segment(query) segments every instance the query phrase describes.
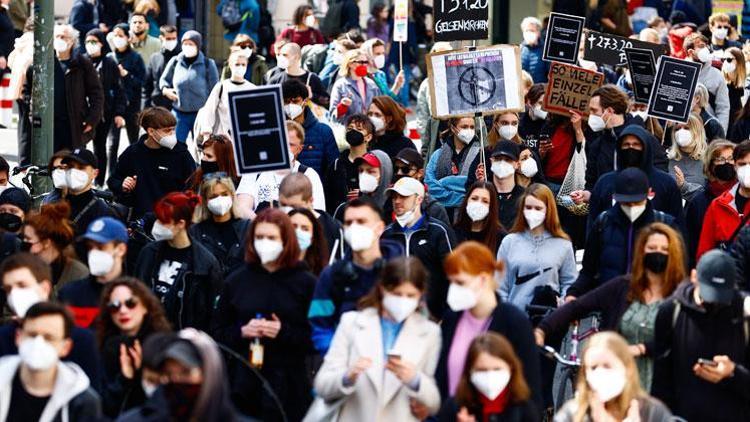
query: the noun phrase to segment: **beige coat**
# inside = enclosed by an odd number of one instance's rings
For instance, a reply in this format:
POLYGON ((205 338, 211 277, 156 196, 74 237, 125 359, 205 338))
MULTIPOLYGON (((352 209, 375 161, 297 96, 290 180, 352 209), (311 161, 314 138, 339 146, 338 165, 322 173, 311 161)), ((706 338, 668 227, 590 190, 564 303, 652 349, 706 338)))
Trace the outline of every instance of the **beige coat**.
POLYGON ((385 359, 382 343, 380 320, 377 310, 372 307, 358 312, 347 312, 342 317, 322 366, 315 379, 315 391, 327 401, 345 396, 349 397, 340 410, 339 421, 385 421, 417 421, 410 412, 409 401, 413 398, 426 405, 432 414, 439 410, 440 396, 434 378, 441 345, 441 336, 439 326, 416 312, 406 319, 393 348, 404 360, 414 364, 420 378, 418 391, 414 391, 404 384, 391 372, 384 369, 385 359), (362 374, 353 386, 343 387, 343 379, 348 370, 361 356, 372 359, 372 366, 362 374))

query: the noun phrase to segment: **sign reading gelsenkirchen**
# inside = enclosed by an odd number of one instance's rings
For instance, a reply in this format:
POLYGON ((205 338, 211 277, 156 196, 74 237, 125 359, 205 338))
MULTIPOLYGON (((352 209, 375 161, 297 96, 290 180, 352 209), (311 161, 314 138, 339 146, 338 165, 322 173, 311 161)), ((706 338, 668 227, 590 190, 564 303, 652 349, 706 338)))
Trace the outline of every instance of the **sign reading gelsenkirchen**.
POLYGON ((489 17, 489 0, 434 0, 433 10, 433 14, 435 22, 434 27, 434 35, 435 41, 481 40, 488 39, 489 17))
POLYGON ((427 57, 433 117, 440 118, 463 116, 473 116, 477 114, 493 114, 508 110, 523 111, 523 101, 520 62, 520 51, 517 46, 505 45, 498 45, 470 50, 451 51, 429 54, 427 57))

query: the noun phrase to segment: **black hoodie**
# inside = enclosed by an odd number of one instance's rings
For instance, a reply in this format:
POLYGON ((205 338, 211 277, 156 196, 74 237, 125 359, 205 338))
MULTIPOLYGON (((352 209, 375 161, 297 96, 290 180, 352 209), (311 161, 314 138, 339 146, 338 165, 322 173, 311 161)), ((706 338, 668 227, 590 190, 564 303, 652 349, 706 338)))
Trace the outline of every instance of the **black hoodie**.
POLYGON ((93 29, 86 34, 86 37, 93 36, 97 38, 102 45, 100 56, 95 58, 90 57, 94 66, 98 73, 104 92, 104 121, 113 119, 116 116, 123 116, 127 105, 127 98, 123 86, 117 63, 113 57, 109 55, 110 51, 106 36, 100 29, 93 29))

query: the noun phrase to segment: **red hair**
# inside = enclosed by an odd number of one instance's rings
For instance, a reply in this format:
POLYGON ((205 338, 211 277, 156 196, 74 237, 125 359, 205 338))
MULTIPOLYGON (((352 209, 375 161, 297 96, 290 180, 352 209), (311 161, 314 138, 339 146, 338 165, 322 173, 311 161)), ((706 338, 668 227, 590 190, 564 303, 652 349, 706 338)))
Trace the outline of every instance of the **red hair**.
POLYGON ((195 208, 201 203, 201 197, 190 191, 185 192, 173 192, 169 193, 158 201, 154 206, 154 213, 160 222, 165 223, 179 222, 180 220, 184 220, 186 224, 186 228, 190 226, 195 208))
POLYGON ((245 262, 252 264, 259 264, 262 263, 254 248, 254 237, 257 225, 260 223, 267 223, 272 224, 278 227, 280 232, 283 249, 276 261, 280 269, 288 269, 294 267, 299 261, 301 251, 297 240, 294 227, 289 216, 278 208, 266 208, 258 214, 249 227, 245 242, 245 262))
POLYGON ((475 241, 468 241, 461 244, 450 253, 444 260, 444 268, 446 275, 455 275, 464 272, 474 276, 484 273, 492 274, 496 271, 502 272, 504 268, 502 261, 497 261, 494 255, 486 245, 475 241))
POLYGON ((32 212, 26 219, 25 224, 33 228, 40 240, 44 240, 49 239, 55 245, 58 250, 62 250, 72 243, 74 236, 74 230, 69 220, 71 209, 69 205, 65 200, 51 204, 43 205, 38 212, 32 212))

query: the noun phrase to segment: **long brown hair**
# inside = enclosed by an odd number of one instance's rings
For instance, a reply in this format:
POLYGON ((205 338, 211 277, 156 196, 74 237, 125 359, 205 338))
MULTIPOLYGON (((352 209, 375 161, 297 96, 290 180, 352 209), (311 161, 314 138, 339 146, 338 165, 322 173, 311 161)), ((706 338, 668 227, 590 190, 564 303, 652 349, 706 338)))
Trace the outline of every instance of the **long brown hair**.
POLYGON ((459 209, 459 214, 454 227, 463 230, 470 234, 473 222, 466 212, 466 208, 470 197, 475 190, 480 189, 488 190, 490 198, 488 215, 482 222, 482 227, 480 232, 484 232, 484 237, 481 242, 491 249, 495 249, 497 246, 498 235, 502 227, 499 218, 499 202, 497 196, 497 192, 494 184, 484 180, 479 180, 472 184, 464 198, 459 209))
POLYGON ((532 197, 544 203, 546 207, 546 214, 544 224, 545 229, 554 237, 570 240, 570 238, 563 230, 559 218, 553 193, 547 186, 539 183, 534 183, 527 188, 518 202, 518 208, 515 222, 510 232, 513 233, 519 233, 523 232, 529 228, 523 212, 525 205, 525 201, 527 197, 532 197))
POLYGON ((510 403, 515 404, 528 400, 530 396, 530 389, 523 375, 523 367, 511 344, 503 335, 491 331, 475 337, 470 344, 463 370, 457 388, 455 398, 459 407, 475 408, 480 405, 480 394, 470 380, 473 367, 481 353, 486 353, 492 356, 504 360, 510 367, 511 377, 507 386, 510 403))
POLYGON ((403 132, 406 125, 406 114, 402 106, 388 96, 375 96, 371 102, 382 112, 384 116, 389 118, 391 122, 387 122, 385 129, 387 131, 403 132))
MULTIPOLYGON (((487 147, 493 147, 502 139, 499 134, 495 127, 495 126, 499 121, 502 116, 509 114, 515 115, 518 121, 520 127, 520 117, 518 113, 513 111, 506 111, 496 115, 493 119, 493 125, 487 129, 487 147)), ((518 132, 511 141, 517 144, 524 143, 518 132)))
POLYGON ((280 269, 289 269, 295 266, 299 262, 300 250, 294 229, 289 216, 278 208, 266 208, 258 214, 251 224, 248 230, 245 242, 245 262, 252 264, 260 264, 261 261, 254 247, 254 239, 256 228, 259 223, 267 223, 275 225, 279 228, 283 249, 276 261, 280 269))
MULTIPOLYGON (((208 139, 203 142, 200 147, 202 149, 209 147, 213 147, 217 165, 220 172, 225 172, 236 184, 239 180, 236 170, 233 145, 231 140, 226 135, 211 135, 208 139)), ((187 184, 190 190, 196 191, 199 189, 203 176, 203 169, 199 166, 189 178, 187 184)))
POLYGON ((318 276, 328 263, 329 256, 328 245, 322 226, 310 209, 302 208, 295 208, 289 212, 289 217, 298 214, 304 215, 310 221, 313 230, 312 235, 312 242, 306 252, 304 260, 314 275, 318 276))
POLYGON ((641 229, 634 245, 631 280, 627 298, 629 302, 638 301, 644 302, 644 294, 649 285, 644 266, 644 249, 649 237, 655 234, 661 234, 667 237, 669 245, 668 252, 667 266, 663 275, 662 288, 662 295, 667 298, 674 291, 678 284, 686 278, 687 273, 685 267, 683 244, 680 234, 666 224, 655 222, 641 229))
POLYGON ((111 295, 114 289, 120 286, 127 287, 131 292, 144 306, 148 310, 143 322, 139 330, 139 334, 144 339, 150 334, 156 332, 163 332, 171 330, 170 324, 167 319, 164 309, 160 301, 144 283, 137 279, 132 277, 121 277, 113 281, 106 283, 100 297, 99 306, 99 314, 96 321, 97 340, 100 350, 105 342, 109 337, 120 334, 119 329, 114 323, 109 312, 108 307, 111 295))
POLYGON ((360 299, 358 303, 358 308, 361 309, 372 307, 381 310, 383 297, 383 291, 392 291, 402 284, 409 283, 413 285, 423 294, 426 292, 428 275, 427 271, 419 259, 412 257, 405 257, 401 256, 388 261, 381 272, 379 279, 367 295, 360 299))

